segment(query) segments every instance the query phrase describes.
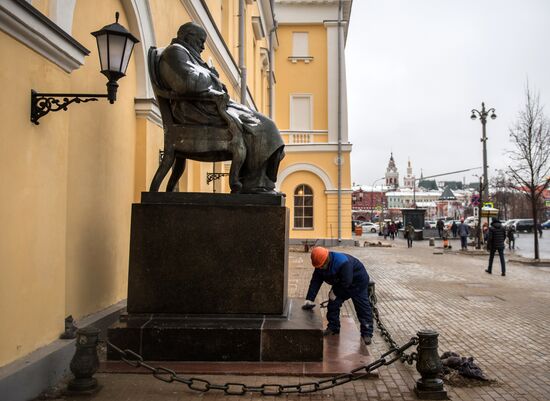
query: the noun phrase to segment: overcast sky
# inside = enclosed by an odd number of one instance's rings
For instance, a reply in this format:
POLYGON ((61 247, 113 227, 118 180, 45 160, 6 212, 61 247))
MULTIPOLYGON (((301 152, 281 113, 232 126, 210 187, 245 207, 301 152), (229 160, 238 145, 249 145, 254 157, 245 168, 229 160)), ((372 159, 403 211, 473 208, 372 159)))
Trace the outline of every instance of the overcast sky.
MULTIPOLYGON (((482 166, 481 122, 470 120, 471 108, 481 109, 481 101, 496 109, 497 119, 487 122, 489 177, 494 176, 494 168, 505 168, 508 159, 504 152, 510 146, 508 131, 525 99, 524 95, 527 78, 532 89, 538 91, 547 116, 550 116, 550 0, 354 0, 346 48, 348 98, 349 138, 352 144, 352 182, 371 186, 373 181, 383 176, 392 150, 400 175, 400 185, 406 172, 407 160, 411 160, 414 174, 419 178, 421 168, 425 176, 482 166)), ((478 181, 474 174, 483 174, 480 170, 451 176, 444 179, 478 181)))

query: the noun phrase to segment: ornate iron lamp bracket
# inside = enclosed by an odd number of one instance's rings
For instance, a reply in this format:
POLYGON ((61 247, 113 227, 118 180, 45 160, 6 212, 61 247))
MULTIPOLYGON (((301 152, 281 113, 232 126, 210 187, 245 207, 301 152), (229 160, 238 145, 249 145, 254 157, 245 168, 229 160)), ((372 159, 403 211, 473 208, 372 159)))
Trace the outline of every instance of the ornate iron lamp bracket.
POLYGON ((31 89, 31 122, 39 126, 38 120, 50 112, 54 112, 62 110, 66 112, 68 104, 75 103, 84 103, 92 101, 96 101, 100 98, 107 98, 109 94, 75 94, 53 93, 39 93, 31 89))
POLYGON ((229 176, 229 173, 219 173, 216 172, 212 173, 207 173, 207 184, 208 186, 210 182, 217 180, 224 176, 229 176))

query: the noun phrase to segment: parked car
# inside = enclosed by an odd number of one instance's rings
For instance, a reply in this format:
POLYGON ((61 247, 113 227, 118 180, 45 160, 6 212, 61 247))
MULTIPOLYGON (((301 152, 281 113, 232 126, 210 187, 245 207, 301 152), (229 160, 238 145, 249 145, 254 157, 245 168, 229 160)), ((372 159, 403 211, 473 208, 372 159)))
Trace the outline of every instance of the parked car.
POLYGON ((464 223, 468 225, 470 228, 474 228, 477 226, 478 220, 473 216, 468 216, 464 221, 464 223))
POLYGON ((514 226, 516 232, 531 232, 533 231, 534 223, 533 219, 520 219, 515 222, 513 226, 514 226))
POLYGON ((550 229, 550 220, 545 221, 547 222, 542 223, 542 228, 545 229, 550 229))
POLYGON ((365 222, 361 224, 361 226, 363 230, 363 232, 367 232, 376 233, 379 229, 379 225, 371 222, 365 222))
POLYGON ((449 230, 451 230, 451 229, 453 222, 455 222, 457 226, 462 222, 459 220, 449 220, 445 222, 445 228, 449 230))
POLYGON ((508 229, 514 226, 514 224, 520 219, 510 219, 509 221, 508 219, 504 225, 505 228, 508 229))
POLYGON ((424 224, 424 228, 427 228, 432 229, 436 228, 436 221, 432 220, 426 220, 424 224))

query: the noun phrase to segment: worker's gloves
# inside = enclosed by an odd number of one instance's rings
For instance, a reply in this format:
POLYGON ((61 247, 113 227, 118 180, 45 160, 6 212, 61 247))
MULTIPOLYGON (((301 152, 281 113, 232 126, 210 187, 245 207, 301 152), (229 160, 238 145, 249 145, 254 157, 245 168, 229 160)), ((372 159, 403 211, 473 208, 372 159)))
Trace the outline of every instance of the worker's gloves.
POLYGON ((306 300, 302 306, 302 309, 306 310, 310 310, 314 308, 316 304, 313 302, 309 300, 306 300))
POLYGON ((331 289, 328 295, 329 295, 329 300, 331 301, 335 301, 336 299, 337 298, 332 289, 331 289))

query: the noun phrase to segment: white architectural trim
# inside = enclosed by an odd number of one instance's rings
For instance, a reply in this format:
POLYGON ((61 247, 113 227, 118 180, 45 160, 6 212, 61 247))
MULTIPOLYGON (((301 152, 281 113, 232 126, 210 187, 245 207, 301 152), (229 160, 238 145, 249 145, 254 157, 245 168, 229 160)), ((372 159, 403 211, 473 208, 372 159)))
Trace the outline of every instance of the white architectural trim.
MULTIPOLYGON (((338 152, 338 145, 334 143, 319 143, 317 144, 285 144, 285 153, 302 152, 338 152)), ((352 144, 348 143, 346 144, 342 144, 342 152, 351 152, 352 148, 352 144)))
POLYGON ((143 118, 145 118, 158 126, 162 128, 163 127, 161 114, 156 101, 154 98, 147 98, 143 99, 137 98, 135 100, 135 106, 136 116, 143 118))
MULTIPOLYGON (((327 31, 327 60, 328 110, 327 110, 329 134, 329 142, 338 142, 338 102, 341 101, 341 114, 340 118, 341 136, 342 142, 348 142, 347 94, 346 81, 345 54, 343 40, 340 45, 341 49, 340 54, 340 69, 338 63, 338 23, 333 21, 324 23, 327 31), (339 71, 341 79, 341 94, 338 93, 338 75, 339 71)), ((343 23, 340 28, 343 36, 343 23)))
MULTIPOLYGON (((334 190, 327 190, 326 189, 325 194, 333 195, 337 195, 338 194, 338 190, 336 189, 332 189, 334 190)), ((343 194, 353 194, 354 191, 350 189, 342 189, 341 192, 343 194)))
POLYGON ((69 73, 78 68, 84 64, 84 58, 91 52, 83 46, 54 23, 25 1, 21 0, 2 0, 0 3, 0 29, 17 40, 69 73))
POLYGON ((294 173, 301 171, 307 171, 312 173, 318 176, 323 182, 326 190, 337 190, 334 186, 330 178, 324 170, 315 165, 307 163, 298 163, 289 166, 282 171, 278 174, 276 186, 277 190, 280 190, 281 185, 287 177, 294 173))
POLYGON ((72 34, 72 29, 74 9, 76 4, 76 0, 50 0, 49 9, 49 18, 57 24, 61 28, 70 35, 72 34))
POLYGON ((320 2, 313 4, 311 2, 302 4, 296 3, 276 1, 275 10, 276 8, 276 19, 281 24, 295 24, 300 23, 305 24, 316 23, 318 24, 325 20, 334 19, 338 11, 338 3, 320 2))
POLYGON ((129 29, 141 42, 134 48, 134 54, 136 69, 136 98, 141 99, 152 99, 154 95, 147 67, 147 57, 148 51, 151 46, 157 46, 156 42, 153 22, 148 0, 121 0, 129 23, 129 29))
MULTIPOLYGON (((332 20, 337 19, 339 4, 339 0, 275 0, 276 4, 276 11, 277 19, 280 24, 305 24, 320 23, 326 20, 332 20)), ((351 13, 352 4, 353 0, 343 0, 343 12, 342 21, 349 21, 351 13)), ((343 33, 345 34, 344 41, 347 39, 347 25, 343 33)))

